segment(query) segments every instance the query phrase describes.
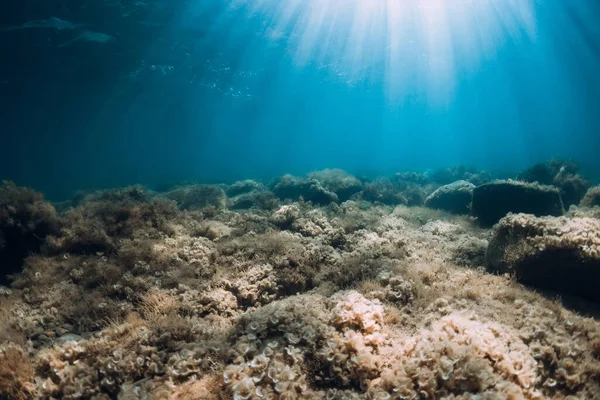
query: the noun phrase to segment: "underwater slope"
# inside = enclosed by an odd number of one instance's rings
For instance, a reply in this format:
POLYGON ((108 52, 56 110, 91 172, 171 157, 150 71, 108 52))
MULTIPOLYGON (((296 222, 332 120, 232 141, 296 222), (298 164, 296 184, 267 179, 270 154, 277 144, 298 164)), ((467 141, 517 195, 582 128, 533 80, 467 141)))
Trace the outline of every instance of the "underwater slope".
MULTIPOLYGON (((53 224, 27 256, 8 287, 0 287, 0 398, 178 399, 592 399, 600 397, 600 325, 595 317, 584 317, 553 299, 561 288, 544 296, 508 275, 496 275, 486 271, 486 250, 513 220, 534 224, 584 219, 598 223, 599 208, 579 206, 562 217, 507 216, 494 230, 483 226, 474 218, 422 206, 433 193, 437 206, 454 188, 461 196, 448 196, 451 209, 470 187, 463 182, 440 190, 448 181, 467 181, 478 187, 492 181, 487 175, 452 168, 439 176, 409 173, 373 180, 360 180, 339 170, 322 171, 303 177, 286 176, 269 185, 247 180, 230 185, 189 185, 158 194, 138 187, 92 192, 78 196, 69 204, 57 205, 59 212, 26 189, 5 183, 2 193, 0 229, 7 244, 15 232, 4 228, 15 218, 13 199, 22 204, 21 227, 41 215, 30 211, 44 208, 53 224)), ((579 247, 590 258, 600 246, 593 238, 579 247)), ((596 304, 577 299, 581 311, 599 311, 596 304)), ((569 234, 569 250, 577 250, 576 235, 569 234)), ((596 188, 586 195, 584 205, 592 204, 596 188)), ((508 249, 504 254, 527 254, 508 249)), ((520 261, 507 255, 503 262, 520 261)))

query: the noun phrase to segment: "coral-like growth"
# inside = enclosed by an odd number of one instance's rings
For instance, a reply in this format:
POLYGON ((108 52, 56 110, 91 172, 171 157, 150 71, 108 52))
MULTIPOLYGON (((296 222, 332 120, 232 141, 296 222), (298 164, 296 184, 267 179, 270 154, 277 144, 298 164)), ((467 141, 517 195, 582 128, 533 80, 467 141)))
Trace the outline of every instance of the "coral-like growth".
POLYGON ((0 345, 0 398, 11 400, 26 400, 32 398, 35 388, 33 382, 33 367, 25 351, 20 347, 10 344, 0 345))

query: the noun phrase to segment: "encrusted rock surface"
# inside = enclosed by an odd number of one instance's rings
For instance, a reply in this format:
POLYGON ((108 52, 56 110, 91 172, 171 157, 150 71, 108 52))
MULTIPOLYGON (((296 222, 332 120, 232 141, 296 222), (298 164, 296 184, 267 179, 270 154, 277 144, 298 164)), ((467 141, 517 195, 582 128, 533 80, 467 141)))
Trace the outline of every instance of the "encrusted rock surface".
POLYGON ((486 255, 486 261, 489 268, 496 272, 514 274, 519 281, 539 287, 552 289, 560 293, 566 293, 589 298, 600 302, 600 291, 598 285, 600 281, 600 220, 594 218, 536 217, 526 214, 514 214, 503 218, 496 227, 486 255))

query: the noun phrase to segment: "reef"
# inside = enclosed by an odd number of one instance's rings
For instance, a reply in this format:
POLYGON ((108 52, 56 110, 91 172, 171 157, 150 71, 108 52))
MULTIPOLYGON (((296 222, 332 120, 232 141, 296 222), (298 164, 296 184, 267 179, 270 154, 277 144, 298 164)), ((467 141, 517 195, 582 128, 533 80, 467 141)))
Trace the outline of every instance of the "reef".
MULTIPOLYGON (((248 180, 226 185, 188 185, 157 193, 139 186, 81 193, 58 213, 39 193, 7 183, 0 192, 0 231, 7 244, 22 240, 27 245, 0 290, 0 399, 576 399, 600 399, 600 325, 593 283, 598 281, 599 209, 577 206, 561 217, 520 214, 501 215, 493 230, 467 209, 482 184, 460 182, 445 188, 424 174, 402 173, 390 178, 360 179, 340 170, 325 170, 302 177, 284 176, 269 184, 248 180), (459 193, 460 209, 432 205, 432 201, 454 191, 459 193), (564 305, 556 296, 577 297, 581 308, 564 305)), ((449 170, 478 180, 487 175, 458 168, 449 170)), ((451 194, 444 204, 455 204, 451 194)))

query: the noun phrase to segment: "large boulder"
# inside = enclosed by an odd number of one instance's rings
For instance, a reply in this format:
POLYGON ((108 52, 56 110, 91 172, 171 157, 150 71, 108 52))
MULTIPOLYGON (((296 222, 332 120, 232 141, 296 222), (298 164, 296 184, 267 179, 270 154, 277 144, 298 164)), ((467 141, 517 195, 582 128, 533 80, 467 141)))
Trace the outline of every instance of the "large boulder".
POLYGON ((242 180, 244 181, 239 181, 227 187, 226 192, 227 196, 231 198, 244 194, 255 192, 261 192, 267 190, 265 186, 261 183, 253 180, 242 180))
POLYGON ((252 208, 270 210, 276 207, 278 203, 278 198, 261 183, 251 180, 245 180, 243 181, 239 181, 227 187, 226 191, 227 197, 228 195, 227 204, 228 208, 234 210, 246 210, 252 208))
POLYGON ((328 191, 335 193, 341 203, 342 202, 349 200, 353 195, 361 191, 363 186, 360 180, 348 173, 340 169, 324 169, 326 170, 316 171, 308 174, 307 178, 316 180, 328 191))
POLYGON ((472 206, 472 213, 483 226, 491 226, 509 213, 526 213, 538 216, 559 216, 563 214, 564 210, 559 191, 554 187, 509 180, 510 181, 496 181, 476 187, 473 191, 472 206))
POLYGON ((272 189, 273 193, 281 199, 283 200, 288 199, 296 201, 301 198, 314 204, 327 205, 333 202, 338 202, 339 200, 338 196, 333 192, 327 189, 316 179, 298 178, 291 175, 284 175, 275 183, 272 189))
POLYGON ((439 188, 426 198, 425 202, 425 206, 430 208, 444 210, 456 214, 468 214, 470 211, 473 192, 475 185, 469 182, 462 180, 460 180, 439 188))
POLYGON ((486 254, 486 265, 492 272, 514 274, 520 282, 542 288, 551 289, 560 293, 566 293, 600 301, 600 220, 593 218, 539 217, 528 214, 511 214, 500 221, 496 226, 486 254))

